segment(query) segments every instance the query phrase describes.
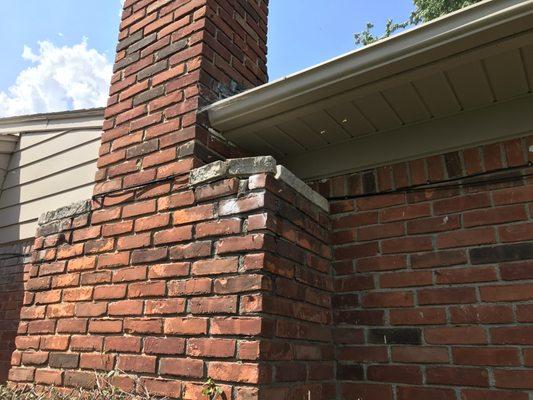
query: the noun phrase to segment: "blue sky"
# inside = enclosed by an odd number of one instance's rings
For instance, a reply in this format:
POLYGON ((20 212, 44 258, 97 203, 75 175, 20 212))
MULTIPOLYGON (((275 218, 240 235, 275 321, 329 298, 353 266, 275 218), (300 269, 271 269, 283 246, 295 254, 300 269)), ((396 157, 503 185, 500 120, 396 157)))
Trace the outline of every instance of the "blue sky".
POLYGON ((30 62, 24 60, 21 56, 25 45, 35 49, 39 41, 48 40, 58 46, 73 45, 80 42, 84 36, 88 38, 89 47, 95 48, 100 52, 105 54, 112 61, 118 33, 119 13, 120 4, 119 0, 0 0, 2 12, 0 16, 0 46, 3 57, 0 78, 0 91, 4 90, 13 83, 21 70, 30 66, 30 62))
MULTIPOLYGON (((119 19, 120 0, 0 0, 2 11, 0 15, 0 46, 3 57, 0 78, 0 115, 52 111, 63 108, 91 107, 102 101, 101 91, 106 92, 104 82, 114 55, 119 19), (80 89, 79 82, 69 82, 70 76, 75 80, 82 76, 87 78, 80 89), (33 98, 32 104, 20 104, 26 98, 33 98)), ((402 21, 408 16, 412 6, 411 0, 270 0, 269 33, 269 71, 271 79, 276 79, 355 49, 353 33, 362 30, 368 21, 374 21, 378 27, 382 27, 389 16, 402 21)))
POLYGON ((354 33, 363 30, 367 22, 374 22, 377 28, 384 27, 386 20, 390 17, 397 20, 404 20, 408 18, 413 7, 411 0, 270 0, 269 31, 269 69, 270 79, 275 79, 322 62, 355 49, 354 33))

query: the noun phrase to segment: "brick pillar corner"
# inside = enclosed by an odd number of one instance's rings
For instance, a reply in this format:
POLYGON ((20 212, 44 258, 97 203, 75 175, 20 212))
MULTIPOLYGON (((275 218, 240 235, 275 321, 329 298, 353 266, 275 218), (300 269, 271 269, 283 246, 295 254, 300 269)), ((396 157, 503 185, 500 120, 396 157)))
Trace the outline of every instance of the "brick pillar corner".
POLYGON ((202 399, 201 392, 204 382, 211 377, 229 400, 273 399, 335 399, 335 366, 332 333, 332 298, 333 284, 329 238, 330 224, 326 201, 269 157, 221 160, 192 170, 188 184, 171 193, 138 203, 129 203, 102 210, 89 211, 88 202, 49 215, 39 227, 19 330, 10 378, 12 384, 92 388, 96 371, 121 370, 114 383, 129 391, 145 388, 153 394, 188 400, 202 399))

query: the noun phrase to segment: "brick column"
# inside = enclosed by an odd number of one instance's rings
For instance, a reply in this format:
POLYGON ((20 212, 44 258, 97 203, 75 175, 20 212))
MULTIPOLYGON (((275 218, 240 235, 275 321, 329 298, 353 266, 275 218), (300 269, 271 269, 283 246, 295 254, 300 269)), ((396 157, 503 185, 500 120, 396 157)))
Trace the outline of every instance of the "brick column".
POLYGON ((269 157, 220 161, 191 171, 189 184, 172 193, 143 201, 90 212, 88 202, 49 214, 38 230, 17 343, 9 378, 16 384, 32 383, 70 387, 93 387, 95 380, 94 371, 122 370, 114 379, 115 384, 131 392, 145 386, 153 394, 192 400, 203 399, 201 389, 208 376, 216 381, 228 400, 277 399, 335 399, 331 303, 332 277, 331 272, 327 202, 269 157))
POLYGON ((211 102, 266 81, 267 0, 125 0, 116 59, 104 125, 93 200, 47 215, 37 233, 10 377, 12 384, 32 383, 65 387, 92 387, 95 371, 122 370, 113 383, 132 391, 143 385, 154 394, 198 400, 204 380, 212 376, 231 400, 253 400, 274 393, 277 398, 307 398, 310 391, 325 399, 333 395, 329 292, 331 285, 325 211, 313 203, 291 186, 283 187, 273 176, 278 172, 272 159, 209 164, 205 169, 194 169, 205 164, 241 155, 239 151, 211 134, 201 108, 211 102))
POLYGON ((335 398, 335 373, 331 329, 331 277, 328 203, 269 157, 233 159, 241 152, 211 134, 200 108, 216 99, 266 81, 266 0, 126 0, 103 135, 93 200, 46 215, 37 233, 10 377, 11 385, 35 384, 91 388, 95 383, 95 371, 121 370, 113 383, 132 392, 143 387, 153 394, 188 400, 205 399, 200 390, 207 378, 213 378, 228 400, 327 400, 335 398))
MULTIPOLYGON (((242 155, 236 149, 218 140, 207 131, 205 117, 199 111, 203 106, 244 89, 266 82, 266 54, 267 0, 126 0, 119 32, 119 40, 108 104, 106 111, 94 194, 99 195, 181 175, 186 177, 191 168, 222 158, 242 155)), ((126 194, 103 198, 104 205, 133 199, 126 194)), ((169 183, 153 190, 168 191, 169 183)))

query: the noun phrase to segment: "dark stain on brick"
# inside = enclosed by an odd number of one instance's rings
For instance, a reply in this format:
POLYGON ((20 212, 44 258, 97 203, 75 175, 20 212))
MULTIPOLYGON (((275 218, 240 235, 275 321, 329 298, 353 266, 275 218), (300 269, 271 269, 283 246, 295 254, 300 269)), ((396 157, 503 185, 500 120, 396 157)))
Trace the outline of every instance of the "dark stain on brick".
POLYGON ((363 193, 361 176, 359 173, 350 176, 347 178, 348 190, 347 194, 350 195, 359 195, 363 193))
POLYGON ((171 55, 178 52, 179 51, 184 49, 187 45, 187 40, 183 39, 171 44, 171 45, 167 46, 160 50, 156 53, 156 61, 159 60, 166 58, 171 55))
POLYGON ((133 103, 134 105, 138 105, 149 101, 162 96, 164 94, 165 88, 164 86, 159 86, 150 90, 144 91, 138 95, 134 97, 133 103))
POLYGON ((449 178, 454 178, 459 177, 463 175, 461 159, 459 153, 460 152, 454 152, 445 154, 445 163, 447 172, 449 178))
POLYGON ((128 47, 127 51, 128 55, 136 52, 151 44, 157 40, 157 33, 152 33, 154 34, 149 35, 130 46, 128 47))
POLYGON ((151 153, 157 150, 158 150, 158 141, 157 139, 153 139, 149 141, 148 141, 127 149, 127 158, 130 158, 139 156, 151 153))
POLYGON ((49 357, 49 363, 50 367, 57 368, 78 368, 79 354, 67 353, 51 353, 49 357))
POLYGON ((144 31, 140 30, 136 32, 130 35, 129 35, 119 42, 117 46, 117 51, 120 51, 128 47, 134 43, 142 39, 143 37, 143 32, 144 31))
POLYGON ((376 193, 377 188, 375 176, 373 170, 369 171, 367 171, 363 173, 362 181, 363 185, 363 189, 365 194, 376 193))
POLYGON ((137 53, 133 53, 129 55, 117 62, 115 64, 113 68, 113 72, 116 72, 131 64, 132 64, 140 59, 140 54, 138 51, 137 53))
POLYGON ((341 364, 337 366, 337 379, 355 381, 364 379, 364 374, 362 366, 357 364, 341 364))
POLYGON ((528 259, 533 259, 533 243, 518 243, 520 244, 515 244, 476 248, 470 250, 470 255, 471 263, 476 265, 481 264, 496 263, 501 262, 516 261, 528 259))
POLYGON ((396 329, 370 329, 368 332, 368 337, 367 342, 370 344, 402 344, 421 345, 422 338, 422 334, 420 329, 412 328, 402 328, 396 329))
POLYGON ((168 60, 164 59, 166 60, 161 61, 150 66, 144 69, 137 74, 137 81, 141 81, 158 73, 166 69, 168 64, 168 60))

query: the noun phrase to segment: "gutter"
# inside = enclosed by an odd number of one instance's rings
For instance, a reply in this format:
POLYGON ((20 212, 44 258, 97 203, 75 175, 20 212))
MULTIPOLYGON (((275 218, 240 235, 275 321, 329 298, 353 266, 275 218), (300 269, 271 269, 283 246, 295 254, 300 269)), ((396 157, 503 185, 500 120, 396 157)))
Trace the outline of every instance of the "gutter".
MULTIPOLYGON (((447 45, 451 45, 480 33, 500 35, 496 28, 505 24, 511 23, 511 29, 520 30, 519 24, 513 24, 517 19, 526 17, 533 18, 533 0, 487 0, 403 32, 396 36, 377 42, 284 78, 258 87, 212 104, 204 109, 208 114, 211 126, 221 132, 231 131, 274 116, 292 109, 307 105, 324 98, 349 89, 348 82, 355 79, 362 80, 368 75, 366 83, 376 80, 376 71, 386 66, 394 70, 388 72, 388 76, 401 72, 405 67, 401 62, 447 45)), ((473 43, 467 43, 469 49, 473 43)))

